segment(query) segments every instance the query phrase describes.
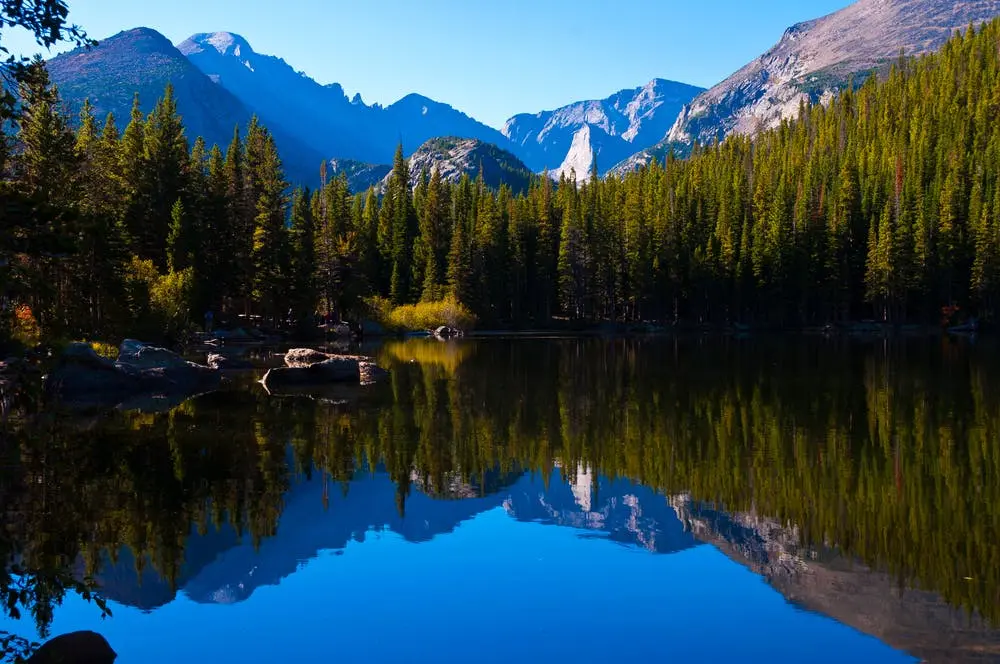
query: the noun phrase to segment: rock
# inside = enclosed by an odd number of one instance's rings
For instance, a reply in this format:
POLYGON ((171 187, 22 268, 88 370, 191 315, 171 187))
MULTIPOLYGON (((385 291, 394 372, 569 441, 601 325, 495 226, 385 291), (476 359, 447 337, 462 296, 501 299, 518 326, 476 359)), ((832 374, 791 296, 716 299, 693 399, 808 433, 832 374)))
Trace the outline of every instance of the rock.
POLYGON ((77 631, 58 636, 45 643, 30 657, 26 660, 26 664, 111 664, 116 660, 117 655, 105 638, 95 632, 89 631, 77 631))
POLYGON ((146 404, 152 395, 172 400, 216 389, 221 381, 221 374, 211 368, 187 361, 171 351, 128 339, 120 348, 120 360, 115 362, 100 356, 86 343, 71 343, 62 353, 58 366, 47 379, 46 390, 65 405, 73 407, 111 407, 119 405, 130 408, 129 404, 146 404))
POLYGON ((463 336, 463 331, 447 326, 441 326, 432 331, 433 336, 439 339, 448 339, 457 338, 463 336))
POLYGON ((253 368, 253 364, 246 360, 216 353, 209 353, 206 360, 206 365, 210 368, 216 370, 245 370, 253 368))
POLYGON ((271 392, 281 388, 291 386, 296 387, 300 386, 319 385, 330 383, 352 383, 359 384, 361 380, 360 363, 356 358, 335 357, 305 366, 289 366, 270 369, 265 375, 262 382, 267 390, 271 392))
POLYGON ((353 336, 353 332, 348 324, 341 322, 328 327, 328 332, 340 338, 350 338, 353 336))
POLYGON ((61 358, 63 362, 71 362, 78 365, 99 369, 113 370, 115 364, 113 360, 98 355, 90 344, 83 342, 71 342, 62 352, 61 358))
POLYGON ((284 358, 286 366, 291 367, 305 367, 328 360, 335 356, 313 349, 305 348, 295 348, 287 351, 284 358))
POLYGON ((191 364, 176 353, 167 349, 150 345, 131 339, 127 339, 120 345, 118 362, 140 368, 183 368, 191 364))
POLYGON ((373 362, 361 361, 359 365, 360 381, 362 385, 368 385, 388 377, 388 371, 378 366, 373 362))

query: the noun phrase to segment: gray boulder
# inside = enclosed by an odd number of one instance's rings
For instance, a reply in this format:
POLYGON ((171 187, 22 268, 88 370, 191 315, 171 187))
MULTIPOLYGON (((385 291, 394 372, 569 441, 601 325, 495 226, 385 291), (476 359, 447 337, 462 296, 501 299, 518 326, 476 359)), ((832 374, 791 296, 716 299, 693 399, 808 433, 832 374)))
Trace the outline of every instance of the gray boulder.
POLYGON ((289 366, 270 369, 265 375, 262 381, 265 388, 271 392, 287 387, 317 386, 331 383, 347 383, 360 384, 361 380, 360 362, 354 358, 344 358, 336 357, 305 366, 289 366))
POLYGON ((152 395, 166 398, 165 404, 191 395, 216 389, 221 381, 221 373, 208 367, 187 361, 171 351, 130 340, 122 344, 118 363, 100 356, 87 343, 71 343, 62 353, 58 366, 49 376, 46 383, 48 391, 64 404, 73 407, 111 407, 120 405, 125 408, 140 407, 128 404, 146 404, 152 395))
POLYGON ((122 342, 119 351, 118 362, 130 365, 140 369, 151 368, 163 368, 167 369, 180 368, 185 368, 192 363, 185 360, 175 352, 131 339, 127 339, 122 342))
POLYGON ((441 326, 432 331, 433 336, 439 339, 448 339, 457 338, 463 336, 463 331, 447 326, 441 326))
POLYGON ((105 638, 93 631, 78 631, 61 635, 50 640, 44 644, 30 657, 26 660, 26 664, 111 664, 116 660, 117 655, 105 638))
POLYGON ((388 371, 378 366, 373 362, 363 361, 359 363, 360 381, 362 385, 367 385, 372 384, 384 378, 388 377, 388 371))
POLYGON ((296 368, 307 367, 330 359, 335 356, 313 349, 307 348, 295 348, 287 351, 284 358, 286 366, 296 368))

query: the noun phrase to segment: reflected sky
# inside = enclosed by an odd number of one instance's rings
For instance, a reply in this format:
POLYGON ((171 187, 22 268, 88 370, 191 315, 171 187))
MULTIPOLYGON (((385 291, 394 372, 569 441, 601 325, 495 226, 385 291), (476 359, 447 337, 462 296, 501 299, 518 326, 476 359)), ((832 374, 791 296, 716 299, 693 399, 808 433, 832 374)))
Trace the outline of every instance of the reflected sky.
POLYGON ((417 544, 392 531, 373 531, 342 549, 324 551, 275 585, 258 588, 245 602, 215 604, 196 602, 183 592, 170 604, 151 612, 115 605, 113 618, 101 623, 93 606, 72 597, 57 615, 52 632, 97 628, 119 653, 119 662, 300 661, 534 662, 687 661, 911 662, 916 660, 833 620, 797 608, 755 574, 711 546, 699 546, 666 555, 589 536, 589 531, 516 520, 499 506, 461 523, 454 531, 417 544))

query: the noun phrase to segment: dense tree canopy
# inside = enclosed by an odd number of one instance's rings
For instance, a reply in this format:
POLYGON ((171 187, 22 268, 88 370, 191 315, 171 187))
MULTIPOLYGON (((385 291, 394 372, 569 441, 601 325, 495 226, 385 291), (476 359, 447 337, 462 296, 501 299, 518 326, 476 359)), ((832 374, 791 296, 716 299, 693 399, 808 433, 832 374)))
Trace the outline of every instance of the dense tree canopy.
POLYGON ((255 120, 223 150, 186 135, 169 87, 148 117, 135 108, 122 131, 116 118, 93 119, 88 104, 75 124, 65 117, 40 60, 28 66, 21 82, 17 135, 0 153, 5 201, 0 257, 8 332, 21 318, 36 322, 46 334, 176 333, 207 310, 258 314, 276 324, 292 317, 305 326, 316 311, 361 316, 361 298, 380 295, 396 306, 453 296, 488 324, 544 324, 556 316, 587 321, 647 320, 810 325, 869 318, 890 322, 937 322, 945 311, 990 318, 996 315, 1000 256, 1000 21, 955 36, 939 54, 898 62, 883 81, 874 77, 825 106, 802 106, 798 118, 753 138, 737 137, 695 150, 691 158, 652 163, 636 173, 606 179, 540 176, 523 195, 466 178, 450 185, 437 174, 422 173, 414 189, 401 150, 385 191, 351 192, 344 177, 328 179, 323 168, 318 189, 289 192, 272 135, 255 120))

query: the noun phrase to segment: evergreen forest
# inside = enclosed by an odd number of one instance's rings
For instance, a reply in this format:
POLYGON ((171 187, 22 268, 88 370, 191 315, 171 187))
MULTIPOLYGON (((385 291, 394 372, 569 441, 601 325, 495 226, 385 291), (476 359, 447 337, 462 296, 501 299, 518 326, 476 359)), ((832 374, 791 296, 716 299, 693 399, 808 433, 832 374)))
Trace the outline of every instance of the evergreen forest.
POLYGON ((290 186, 270 131, 254 120, 223 147, 186 134, 169 86, 150 114, 141 114, 138 97, 130 118, 97 118, 87 103, 78 118, 69 118, 40 58, 29 64, 18 84, 18 104, 6 107, 2 121, 13 129, 0 145, 0 287, 4 303, 0 337, 117 338, 127 335, 174 339, 212 310, 220 317, 252 314, 275 326, 309 328, 317 312, 357 320, 375 309, 453 299, 485 325, 541 326, 558 318, 587 323, 602 321, 810 326, 861 320, 933 324, 950 317, 995 318, 1000 270, 1000 20, 958 34, 938 53, 915 59, 901 57, 886 76, 849 88, 827 106, 803 104, 796 119, 751 138, 736 136, 621 176, 537 178, 523 194, 467 178, 453 184, 424 171, 413 189, 401 145, 385 190, 350 191, 344 177, 329 177, 321 166, 314 188, 290 186))

